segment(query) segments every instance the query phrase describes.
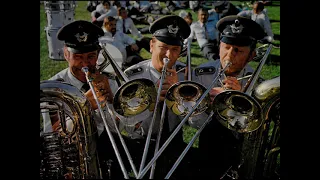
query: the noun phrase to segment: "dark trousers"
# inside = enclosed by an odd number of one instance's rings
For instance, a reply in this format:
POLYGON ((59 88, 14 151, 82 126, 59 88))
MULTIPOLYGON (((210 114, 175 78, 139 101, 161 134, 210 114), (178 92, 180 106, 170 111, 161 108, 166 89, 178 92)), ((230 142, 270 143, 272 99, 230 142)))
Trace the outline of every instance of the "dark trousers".
MULTIPOLYGON (((94 24, 98 26, 98 27, 102 27, 103 23, 103 21, 98 21, 96 20, 92 22, 94 24)), ((95 17, 96 18, 100 17, 102 15, 100 13, 96 12, 95 17)))
POLYGON ((122 64, 123 70, 124 70, 129 67, 142 61, 144 61, 144 60, 139 54, 139 53, 143 47, 147 52, 150 52, 150 42, 151 38, 148 38, 144 37, 144 38, 139 41, 138 39, 136 42, 137 46, 139 47, 138 51, 133 51, 131 50, 131 46, 127 46, 126 49, 127 54, 127 58, 122 64))
POLYGON ((216 40, 212 41, 210 41, 204 45, 201 49, 201 51, 204 57, 209 60, 214 60, 219 59, 219 51, 218 44, 216 40))
POLYGON ((140 12, 137 8, 133 7, 128 11, 128 17, 132 17, 130 16, 135 15, 138 17, 144 16, 144 13, 140 12))
POLYGON ((200 179, 219 179, 231 166, 236 167, 239 162, 239 149, 241 140, 235 137, 232 131, 223 126, 213 117, 212 121, 204 128, 200 135, 199 140, 199 146, 200 158, 202 163, 200 163, 200 174, 199 172, 200 179))

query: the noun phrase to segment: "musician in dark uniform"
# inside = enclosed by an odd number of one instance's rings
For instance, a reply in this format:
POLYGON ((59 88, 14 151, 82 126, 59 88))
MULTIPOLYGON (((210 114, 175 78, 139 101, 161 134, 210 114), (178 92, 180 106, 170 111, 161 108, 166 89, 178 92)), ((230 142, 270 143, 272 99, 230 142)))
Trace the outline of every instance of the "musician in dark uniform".
MULTIPOLYGON (((232 63, 226 70, 223 76, 216 83, 214 87, 210 92, 210 96, 212 100, 218 94, 227 89, 231 90, 242 91, 248 79, 238 80, 236 79, 252 73, 253 69, 247 64, 252 60, 255 55, 256 42, 264 37, 264 31, 258 24, 250 19, 234 15, 231 16, 227 16, 219 20, 216 26, 221 35, 219 51, 220 59, 219 61, 210 61, 195 68, 193 74, 194 80, 208 87, 217 76, 220 70, 226 66, 226 62, 228 61, 232 63)), ((232 165, 232 169, 236 169, 236 167, 240 162, 238 149, 241 142, 241 134, 230 130, 220 124, 214 116, 212 120, 204 129, 199 138, 199 147, 201 159, 200 168, 200 176, 206 179, 208 178, 219 179, 232 165)), ((198 125, 199 127, 199 121, 193 121, 198 125)))

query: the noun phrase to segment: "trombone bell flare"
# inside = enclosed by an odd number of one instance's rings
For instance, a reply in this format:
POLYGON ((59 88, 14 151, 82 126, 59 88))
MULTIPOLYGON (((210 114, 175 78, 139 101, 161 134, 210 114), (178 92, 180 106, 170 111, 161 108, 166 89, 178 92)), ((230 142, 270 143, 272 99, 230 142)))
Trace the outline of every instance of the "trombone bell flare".
POLYGON ((120 118, 122 121, 123 119, 127 122, 124 123, 129 126, 133 126, 141 120, 140 116, 150 116, 154 110, 156 97, 157 94, 156 89, 154 84, 151 80, 142 78, 143 79, 135 79, 127 82, 120 87, 115 94, 113 101, 113 105, 116 113, 125 118, 120 118))
MULTIPOLYGON (((198 83, 190 81, 183 81, 175 84, 171 86, 167 92, 166 97, 166 103, 169 109, 170 109, 176 114, 181 116, 185 116, 191 111, 193 106, 195 105, 197 101, 206 90, 206 88, 202 85, 198 83)), ((210 112, 211 110, 210 101, 210 97, 208 93, 206 96, 200 104, 193 113, 192 116, 200 114, 205 111, 210 112)))
POLYGON ((236 131, 240 133, 246 133, 254 131, 258 129, 261 125, 263 121, 262 114, 262 109, 259 103, 255 99, 248 95, 244 93, 237 91, 229 90, 218 94, 214 99, 212 104, 215 115, 220 123, 224 126, 231 130, 236 131))

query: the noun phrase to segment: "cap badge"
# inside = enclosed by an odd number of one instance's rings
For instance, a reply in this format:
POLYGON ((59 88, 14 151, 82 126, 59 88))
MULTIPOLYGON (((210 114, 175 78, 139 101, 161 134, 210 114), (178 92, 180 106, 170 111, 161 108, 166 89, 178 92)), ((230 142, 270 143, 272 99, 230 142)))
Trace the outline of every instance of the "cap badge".
POLYGON ((167 25, 169 33, 171 33, 175 35, 176 35, 177 31, 178 33, 179 28, 177 25, 174 29, 173 25, 169 25, 168 27, 167 25))
POLYGON ((234 24, 233 24, 230 26, 233 33, 241 34, 240 33, 242 32, 243 28, 243 27, 240 23, 238 19, 236 19, 234 24))
POLYGON ((87 40, 87 38, 88 34, 84 32, 83 31, 83 35, 81 35, 78 33, 74 36, 77 38, 78 42, 86 42, 87 40))

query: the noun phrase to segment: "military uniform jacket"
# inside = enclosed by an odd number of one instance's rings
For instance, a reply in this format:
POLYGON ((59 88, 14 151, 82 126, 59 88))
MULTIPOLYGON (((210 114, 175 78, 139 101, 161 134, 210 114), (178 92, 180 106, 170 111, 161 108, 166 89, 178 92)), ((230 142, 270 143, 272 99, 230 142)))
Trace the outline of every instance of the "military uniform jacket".
MULTIPOLYGON (((161 73, 156 70, 153 66, 151 60, 146 60, 132 66, 125 70, 125 72, 130 80, 144 78, 149 79, 156 84, 160 78, 161 74, 161 73)), ((152 120, 152 115, 143 120, 138 121, 142 121, 141 126, 137 129, 139 130, 134 131, 131 138, 142 138, 143 136, 148 134, 149 126, 152 120)), ((169 123, 169 130, 171 133, 174 129, 180 122, 183 118, 183 117, 178 116, 168 109, 167 110, 168 117, 169 123)), ((155 120, 152 132, 153 134, 157 134, 158 131, 160 126, 160 121, 162 109, 158 104, 157 116, 155 120)), ((185 64, 181 62, 177 61, 174 67, 177 71, 182 68, 185 67, 185 64)), ((183 81, 184 79, 184 71, 182 71, 178 73, 178 81, 183 81)))
MULTIPOLYGON (((83 83, 74 77, 70 71, 69 68, 67 68, 61 71, 51 78, 48 80, 52 80, 63 79, 64 81, 65 82, 70 84, 81 90, 82 87, 84 83, 83 83)), ((103 121, 100 115, 100 113, 97 108, 93 114, 94 117, 93 117, 96 123, 98 131, 99 136, 103 131, 105 129, 103 121)), ((109 84, 111 89, 114 94, 118 88, 118 86, 114 78, 111 74, 107 74, 107 75, 109 79, 109 84)), ((50 119, 44 117, 44 132, 48 132, 52 131, 52 129, 50 119)), ((113 123, 109 113, 107 110, 107 109, 106 105, 104 108, 102 108, 106 115, 106 118, 108 122, 108 125, 110 125, 110 128, 114 129, 113 123)), ((113 107, 110 103, 109 106, 112 110, 113 108, 113 107)))

